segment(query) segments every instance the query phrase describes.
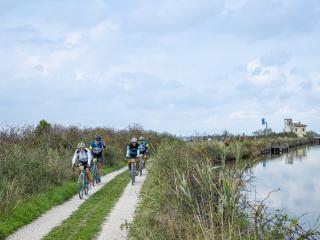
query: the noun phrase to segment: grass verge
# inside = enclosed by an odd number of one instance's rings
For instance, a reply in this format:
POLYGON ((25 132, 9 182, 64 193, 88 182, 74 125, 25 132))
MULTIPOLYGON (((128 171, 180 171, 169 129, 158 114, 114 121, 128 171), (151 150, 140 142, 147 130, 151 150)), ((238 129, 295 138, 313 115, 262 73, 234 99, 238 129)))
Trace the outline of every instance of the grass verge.
MULTIPOLYGON (((75 195, 77 191, 76 183, 73 181, 66 181, 63 185, 54 187, 48 191, 34 195, 24 201, 20 203, 10 211, 10 213, 5 216, 0 213, 0 239, 4 239, 8 235, 24 225, 28 224, 45 212, 53 207, 63 203, 75 195)), ((106 168, 104 166, 103 173, 104 175, 121 168, 126 164, 124 163, 119 165, 106 168)))
POLYGON ((112 180, 107 184, 99 191, 97 192, 81 205, 81 207, 59 226, 53 229, 44 239, 48 240, 65 239, 63 240, 80 239, 84 240, 88 239, 92 239, 98 233, 101 228, 101 225, 105 219, 105 216, 109 213, 111 209, 120 197, 124 189, 128 183, 130 178, 127 171, 119 175, 112 180))

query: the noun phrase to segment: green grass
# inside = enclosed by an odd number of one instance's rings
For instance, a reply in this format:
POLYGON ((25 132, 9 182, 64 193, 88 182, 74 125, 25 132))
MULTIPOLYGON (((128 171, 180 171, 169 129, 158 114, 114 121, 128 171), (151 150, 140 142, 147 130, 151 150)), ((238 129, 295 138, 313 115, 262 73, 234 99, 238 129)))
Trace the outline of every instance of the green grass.
POLYGON ((50 240, 63 239, 79 239, 83 240, 87 239, 91 239, 101 230, 101 225, 105 219, 106 215, 110 212, 111 209, 118 200, 129 181, 130 177, 127 171, 119 175, 112 180, 107 184, 99 191, 97 192, 81 205, 81 207, 59 226, 53 229, 44 239, 50 240))
POLYGON ((118 164, 110 167, 106 167, 105 164, 102 169, 102 175, 105 175, 111 172, 121 168, 127 165, 128 164, 124 161, 123 161, 118 164))
POLYGON ((0 238, 1 240, 1 235, 6 236, 11 233, 15 230, 22 226, 27 224, 38 217, 43 213, 52 207, 60 204, 67 200, 76 194, 76 184, 73 182, 66 182, 64 185, 56 187, 49 191, 44 193, 37 194, 31 197, 24 202, 20 203, 14 208, 10 212, 7 216, 0 216, 0 238))
MULTIPOLYGON (((75 181, 66 181, 63 185, 54 187, 49 191, 31 196, 31 197, 20 203, 11 210, 9 214, 3 215, 0 212, 0 239, 2 239, 20 227, 29 223, 51 208, 60 204, 61 204, 69 199, 77 193, 77 189, 75 181)), ((103 173, 104 175, 123 167, 126 163, 122 163, 122 164, 110 167, 103 167, 103 173)))

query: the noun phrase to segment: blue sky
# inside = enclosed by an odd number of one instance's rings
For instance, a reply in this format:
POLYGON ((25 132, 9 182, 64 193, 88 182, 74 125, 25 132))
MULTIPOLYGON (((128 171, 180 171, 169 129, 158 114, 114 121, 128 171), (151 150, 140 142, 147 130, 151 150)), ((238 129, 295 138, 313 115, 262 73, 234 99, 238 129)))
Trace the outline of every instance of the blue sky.
POLYGON ((36 123, 43 118, 49 121, 66 125, 125 127, 134 122, 142 124, 145 128, 178 134, 207 133, 218 133, 225 129, 238 133, 250 133, 262 127, 259 119, 264 116, 275 131, 282 131, 284 118, 290 117, 308 124, 311 129, 320 132, 320 0, 184 0, 138 1, 68 0, 28 1, 0 0, 0 121, 1 125, 12 124, 36 123))

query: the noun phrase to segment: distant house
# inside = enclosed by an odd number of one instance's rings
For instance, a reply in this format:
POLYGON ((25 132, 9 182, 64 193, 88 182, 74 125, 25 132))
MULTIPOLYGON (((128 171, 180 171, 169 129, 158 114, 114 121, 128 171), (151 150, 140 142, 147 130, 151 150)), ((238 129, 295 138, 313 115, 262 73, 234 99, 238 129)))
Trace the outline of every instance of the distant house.
POLYGON ((300 123, 300 121, 297 123, 293 123, 292 119, 284 119, 284 132, 292 132, 296 133, 299 137, 303 137, 306 132, 306 129, 307 125, 300 123))

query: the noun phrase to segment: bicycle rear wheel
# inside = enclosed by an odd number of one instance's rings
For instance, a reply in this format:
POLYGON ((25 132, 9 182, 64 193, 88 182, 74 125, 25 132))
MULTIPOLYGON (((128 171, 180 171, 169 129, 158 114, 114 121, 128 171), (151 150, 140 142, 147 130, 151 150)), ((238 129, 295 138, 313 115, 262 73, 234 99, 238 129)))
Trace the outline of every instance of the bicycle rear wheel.
POLYGON ((135 168, 135 163, 131 163, 131 169, 130 174, 131 172, 132 185, 134 185, 135 181, 135 175, 136 177, 135 168))
POLYGON ((141 157, 139 164, 139 168, 140 176, 142 176, 142 172, 144 164, 144 162, 142 158, 141 157))
POLYGON ((97 181, 97 170, 96 166, 93 166, 92 168, 92 172, 91 170, 93 178, 92 179, 92 184, 94 187, 95 183, 99 183, 97 181))
POLYGON ((85 196, 86 195, 88 195, 88 189, 89 191, 88 186, 88 184, 85 184, 84 189, 85 196))
POLYGON ((80 174, 78 178, 78 194, 80 199, 83 199, 84 191, 84 184, 82 174, 80 174))
POLYGON ((83 187, 85 195, 88 195, 88 189, 89 191, 88 184, 86 177, 86 173, 84 173, 83 176, 83 184, 84 182, 83 187))

